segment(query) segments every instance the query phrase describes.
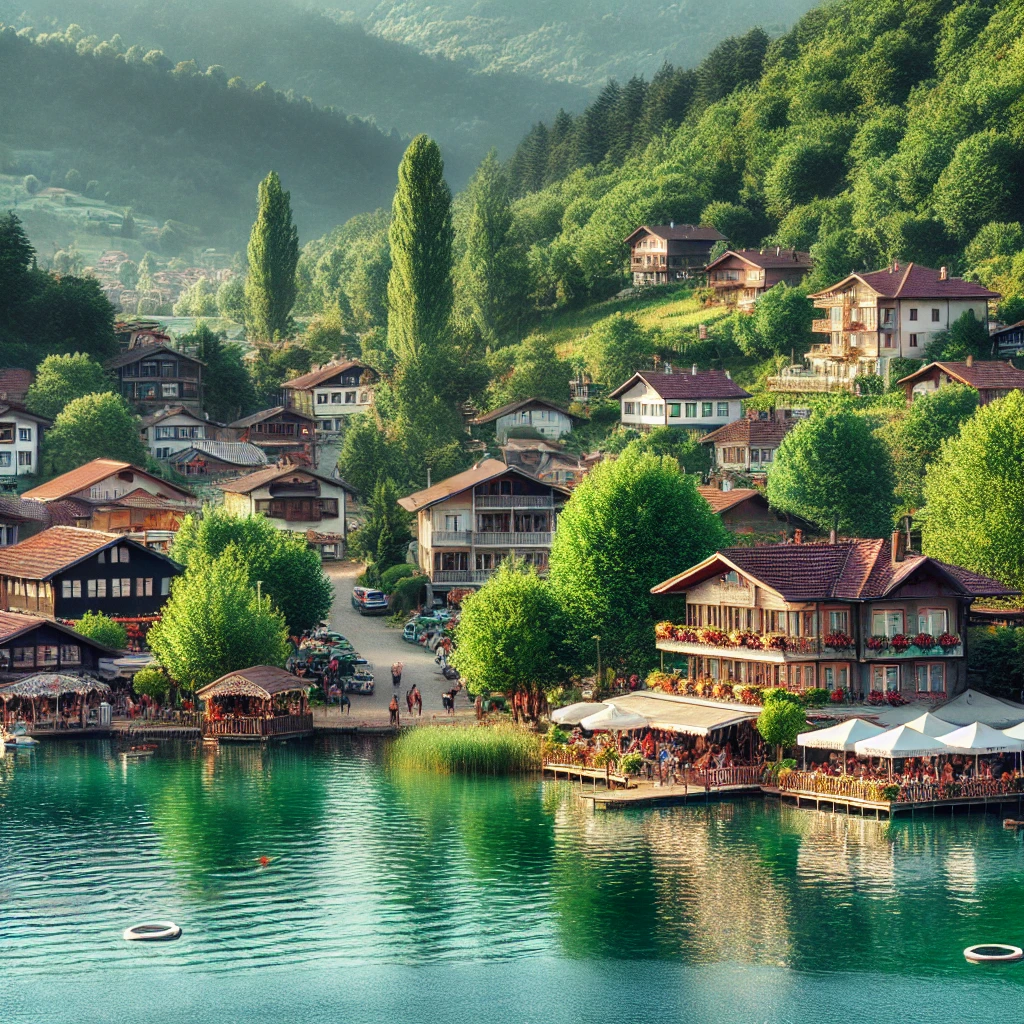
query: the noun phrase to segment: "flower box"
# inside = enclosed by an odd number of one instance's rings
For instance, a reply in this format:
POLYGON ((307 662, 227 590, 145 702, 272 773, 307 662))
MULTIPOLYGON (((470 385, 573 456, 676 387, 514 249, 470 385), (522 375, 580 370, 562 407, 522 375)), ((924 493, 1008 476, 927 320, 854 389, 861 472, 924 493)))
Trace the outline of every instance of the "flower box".
POLYGON ((911 646, 912 642, 911 637, 904 634, 896 634, 890 638, 890 645, 896 653, 903 653, 911 646))
POLYGON ((852 636, 841 632, 828 633, 824 638, 824 645, 834 650, 846 650, 854 647, 854 640, 852 636))
POLYGON ((877 651, 882 651, 887 650, 890 645, 890 641, 887 636, 873 635, 866 640, 866 646, 868 650, 877 651))
POLYGON ((952 649, 960 645, 961 641, 958 635, 946 632, 942 634, 938 638, 938 645, 945 650, 952 649))

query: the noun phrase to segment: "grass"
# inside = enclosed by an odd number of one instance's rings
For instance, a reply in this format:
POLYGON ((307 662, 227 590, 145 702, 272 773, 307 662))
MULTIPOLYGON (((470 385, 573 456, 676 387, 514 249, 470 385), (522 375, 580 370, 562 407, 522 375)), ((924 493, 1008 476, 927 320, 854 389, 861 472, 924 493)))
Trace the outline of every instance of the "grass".
POLYGON ((511 775, 539 770, 541 766, 541 739, 539 735, 511 725, 488 726, 422 727, 404 732, 392 745, 388 754, 389 764, 393 767, 449 774, 511 775))

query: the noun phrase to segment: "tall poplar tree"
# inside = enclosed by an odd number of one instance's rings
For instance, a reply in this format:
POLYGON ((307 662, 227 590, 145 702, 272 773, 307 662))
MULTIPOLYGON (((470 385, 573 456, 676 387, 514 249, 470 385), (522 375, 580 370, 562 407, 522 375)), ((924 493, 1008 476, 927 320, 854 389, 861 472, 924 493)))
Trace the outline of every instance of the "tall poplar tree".
POLYGON ((529 277, 525 251, 512 232, 513 220, 508 178, 499 162, 495 151, 491 149, 469 184, 470 211, 466 236, 466 249, 459 268, 458 281, 473 320, 486 342, 493 346, 518 340, 529 294, 529 277))
POLYGON ((298 233, 292 221, 289 193, 283 190, 278 174, 272 170, 259 185, 257 217, 252 229, 247 251, 248 273, 245 288, 245 321, 248 334, 255 341, 270 341, 287 335, 291 324, 291 312, 296 296, 296 270, 299 256, 298 233))

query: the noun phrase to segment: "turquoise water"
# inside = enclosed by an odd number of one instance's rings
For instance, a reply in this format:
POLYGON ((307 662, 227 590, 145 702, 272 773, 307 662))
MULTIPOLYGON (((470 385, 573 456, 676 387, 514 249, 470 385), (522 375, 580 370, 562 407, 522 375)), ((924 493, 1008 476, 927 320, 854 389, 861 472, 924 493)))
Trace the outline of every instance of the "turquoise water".
POLYGON ((883 822, 785 807, 759 799, 686 808, 592 814, 566 783, 451 779, 388 773, 379 746, 324 740, 264 749, 167 744, 149 761, 123 765, 107 744, 53 744, 0 758, 0 1021, 71 1024, 115 1021, 201 1024, 354 1022, 747 1021, 979 1021, 1017 1014, 1024 992, 1024 966, 971 966, 962 957, 963 946, 982 941, 1024 942, 1024 846, 993 815, 883 822), (163 944, 124 943, 123 928, 146 919, 173 919, 185 930, 180 941, 163 944))

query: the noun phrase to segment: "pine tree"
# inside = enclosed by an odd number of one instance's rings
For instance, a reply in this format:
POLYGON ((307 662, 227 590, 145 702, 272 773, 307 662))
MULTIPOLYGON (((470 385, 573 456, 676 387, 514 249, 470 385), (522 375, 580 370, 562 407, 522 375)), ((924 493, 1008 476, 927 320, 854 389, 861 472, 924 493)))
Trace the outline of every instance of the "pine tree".
POLYGON ((597 165, 603 160, 608 151, 610 143, 609 130, 612 114, 619 102, 621 91, 615 80, 611 80, 603 89, 595 102, 591 104, 576 122, 575 157, 577 166, 597 165))
POLYGON ((296 296, 296 270, 299 255, 298 232, 291 219, 290 193, 283 191, 278 174, 272 170, 259 186, 257 217, 252 229, 248 246, 248 275, 245 286, 246 326, 250 338, 259 341, 269 341, 287 336, 291 325, 291 312, 296 296))
POLYGON ((472 318, 485 341, 493 346, 516 340, 528 299, 529 277, 525 251, 512 234, 513 218, 507 177, 493 149, 481 164, 468 189, 471 207, 466 235, 466 246, 458 276, 472 318))
POLYGON ((640 123, 648 85, 643 78, 634 75, 621 91, 616 104, 609 115, 609 144, 608 155, 614 163, 621 164, 627 157, 634 144, 639 138, 640 123))
POLYGON ((509 163, 509 176, 513 192, 518 197, 540 190, 544 187, 551 143, 547 126, 542 122, 538 122, 530 130, 519 145, 509 163))
POLYGON ((567 113, 564 109, 560 109, 553 123, 548 136, 549 144, 543 179, 544 186, 564 179, 573 170, 575 122, 571 114, 567 113))
POLYGON ((660 133, 664 127, 678 125, 684 118, 693 98, 697 82, 696 72, 688 69, 678 69, 666 62, 652 79, 646 93, 638 131, 640 140, 645 143, 660 133))

